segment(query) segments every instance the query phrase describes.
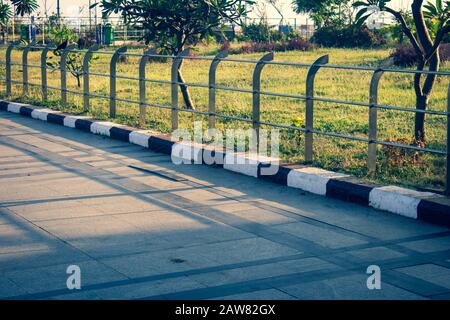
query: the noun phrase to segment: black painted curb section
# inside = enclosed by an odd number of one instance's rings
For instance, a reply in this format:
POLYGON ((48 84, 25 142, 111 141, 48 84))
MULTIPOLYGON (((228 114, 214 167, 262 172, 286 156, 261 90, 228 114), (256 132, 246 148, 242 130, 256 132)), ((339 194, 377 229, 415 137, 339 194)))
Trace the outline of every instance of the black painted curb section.
MULTIPOLYGON (((326 196, 365 206, 373 206, 370 202, 370 196, 372 191, 379 188, 383 189, 383 185, 360 180, 354 177, 346 176, 347 177, 330 178, 326 184, 326 196)), ((435 194, 424 198, 418 197, 414 197, 418 200, 417 212, 411 212, 413 216, 420 220, 430 223, 443 226, 450 228, 450 198, 435 194)), ((258 178, 267 181, 285 186, 288 186, 288 176, 294 170, 308 167, 301 165, 290 165, 280 164, 277 173, 273 175, 261 175, 261 169, 270 165, 265 163, 258 163, 257 174, 258 178)), ((169 155, 172 155, 172 147, 176 143, 169 134, 148 135, 148 149, 169 155)), ((6 101, 0 101, 0 110, 18 113, 24 116, 31 117, 34 109, 39 109, 32 106, 16 103, 10 103, 6 101)), ((130 136, 133 132, 141 132, 137 129, 125 126, 112 126, 109 130, 109 134, 110 138, 131 143, 130 136)), ((47 113, 47 122, 59 125, 64 125, 64 118, 69 118, 73 121, 74 117, 57 112, 46 111, 47 113)), ((85 132, 91 132, 91 125, 97 121, 93 119, 75 119, 75 128, 85 132)), ((201 154, 207 154, 211 157, 211 150, 203 147, 201 154)), ((389 212, 399 214, 395 209, 394 210, 384 209, 389 212)), ((223 162, 214 165, 223 167, 223 162)), ((226 155, 223 153, 219 156, 223 159, 226 155)), ((316 175, 318 181, 324 178, 316 175)), ((210 165, 206 163, 202 157, 203 164, 210 165)), ((394 208, 397 203, 393 203, 392 206, 394 208)), ((402 197, 402 192, 397 194, 402 197)), ((395 194, 396 191, 390 191, 395 194)))

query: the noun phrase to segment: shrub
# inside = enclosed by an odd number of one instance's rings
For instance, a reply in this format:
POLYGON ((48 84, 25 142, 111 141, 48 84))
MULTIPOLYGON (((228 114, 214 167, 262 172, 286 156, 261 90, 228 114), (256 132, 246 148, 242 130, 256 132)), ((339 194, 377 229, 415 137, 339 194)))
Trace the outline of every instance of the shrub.
POLYGON ((81 37, 77 40, 77 44, 79 49, 86 49, 95 44, 95 41, 90 40, 86 35, 85 37, 81 37))
POLYGON ((275 44, 266 42, 262 43, 260 43, 256 42, 256 43, 249 44, 241 46, 241 48, 234 52, 232 53, 250 53, 263 52, 267 52, 274 51, 275 49, 275 44))
POLYGON ((367 28, 356 28, 352 25, 347 27, 324 27, 317 30, 312 39, 314 43, 324 47, 330 47, 351 48, 358 47, 367 48, 380 46, 385 43, 385 37, 381 34, 378 35, 367 28))
POLYGON ((293 29, 295 28, 289 27, 287 36, 287 40, 291 40, 299 38, 301 38, 301 34, 299 30, 297 30, 293 29))
POLYGON ((417 64, 418 60, 418 57, 414 49, 411 45, 403 44, 397 47, 390 55, 393 60, 393 62, 396 66, 407 67, 411 67, 417 64))
MULTIPOLYGON (((418 57, 412 45, 407 44, 403 44, 396 47, 392 52, 390 56, 393 60, 394 65, 402 67, 412 67, 418 64, 418 57)), ((450 61, 450 44, 446 43, 442 43, 440 47, 439 51, 442 62, 450 61)))
MULTIPOLYGON (((397 168, 409 165, 418 165, 421 161, 420 153, 418 151, 387 145, 383 145, 381 149, 382 159, 381 163, 388 166, 397 168)), ((425 147, 423 142, 411 141, 407 139, 403 138, 398 138, 396 139, 388 139, 387 142, 408 145, 413 145, 421 148, 425 147)))
POLYGON ((313 47, 312 43, 299 37, 295 38, 294 38, 285 43, 284 42, 286 50, 285 51, 297 50, 304 51, 308 51, 312 49, 313 49, 313 47))
POLYGON ((318 29, 314 34, 311 40, 315 43, 321 46, 328 47, 332 47, 336 46, 337 41, 336 40, 336 33, 334 29, 333 31, 333 28, 328 27, 325 27, 318 29))
POLYGON ((263 19, 258 23, 253 23, 246 25, 245 24, 242 28, 242 34, 239 40, 243 41, 262 42, 266 42, 270 41, 271 28, 270 27, 263 19))
POLYGON ((270 33, 270 41, 276 42, 280 42, 285 40, 286 38, 285 34, 281 31, 277 30, 271 30, 270 33))
MULTIPOLYGON (((307 51, 313 49, 313 44, 301 38, 296 38, 288 41, 284 41, 276 43, 272 43, 264 42, 265 43, 257 42, 243 45, 239 48, 234 50, 228 50, 233 54, 250 53, 254 53, 276 51, 290 51, 294 50, 307 51)), ((225 44, 220 48, 222 49, 225 44)))

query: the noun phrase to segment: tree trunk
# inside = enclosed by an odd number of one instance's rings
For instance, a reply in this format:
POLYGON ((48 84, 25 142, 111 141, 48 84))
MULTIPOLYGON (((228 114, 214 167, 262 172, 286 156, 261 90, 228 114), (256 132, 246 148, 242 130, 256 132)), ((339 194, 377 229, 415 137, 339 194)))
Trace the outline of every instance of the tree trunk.
POLYGON ((181 62, 178 69, 178 82, 180 82, 180 88, 186 108, 189 109, 194 110, 195 108, 193 101, 192 101, 188 87, 184 84, 185 82, 181 71, 183 62, 181 62))
MULTIPOLYGON (((418 142, 420 141, 423 142, 425 141, 425 113, 416 113, 415 116, 415 141, 418 142)), ((416 109, 421 110, 426 110, 428 106, 429 100, 429 96, 425 96, 424 95, 416 97, 416 109)))
MULTIPOLYGON (((420 88, 420 76, 416 75, 415 79, 416 97, 416 109, 421 110, 427 110, 429 102, 430 97, 436 80, 436 75, 432 74, 428 74, 424 81, 423 87, 420 88)), ((416 142, 425 142, 425 113, 415 113, 415 129, 414 133, 416 142)), ((440 64, 439 47, 435 54, 430 58, 428 71, 439 71, 440 64)), ((418 66, 418 70, 423 70, 423 64, 418 66)))

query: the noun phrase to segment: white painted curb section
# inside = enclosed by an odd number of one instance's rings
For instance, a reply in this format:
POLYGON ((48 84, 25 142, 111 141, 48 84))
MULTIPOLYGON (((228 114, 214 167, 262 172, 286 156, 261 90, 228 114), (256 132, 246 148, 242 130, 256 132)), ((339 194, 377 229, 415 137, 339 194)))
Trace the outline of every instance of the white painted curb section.
POLYGON ((119 126, 118 125, 111 122, 93 122, 90 128, 91 132, 95 134, 106 136, 110 137, 110 129, 115 126, 119 126))
POLYGON ((306 168, 295 169, 290 171, 288 175, 287 184, 289 187, 293 187, 316 194, 322 195, 326 195, 327 185, 328 181, 333 178, 339 178, 348 177, 348 175, 343 174, 324 170, 319 168, 305 167, 306 168))
POLYGON ((53 113, 53 110, 47 109, 34 109, 31 114, 31 117, 35 119, 37 119, 43 121, 47 121, 47 118, 49 113, 53 113))
POLYGON ((130 133, 129 138, 130 143, 141 146, 147 148, 149 148, 149 138, 152 136, 147 132, 149 131, 134 131, 130 133))
POLYGON ((16 103, 10 103, 9 105, 8 103, 7 111, 14 113, 20 113, 20 110, 22 106, 27 106, 25 105, 24 105, 16 103))
POLYGON ((184 163, 188 163, 193 162, 198 164, 202 164, 203 149, 202 151, 203 145, 189 142, 178 142, 173 144, 172 149, 171 156, 175 163, 183 162, 184 163))
POLYGON ((75 124, 76 120, 81 119, 89 119, 89 117, 85 116, 65 116, 64 121, 64 126, 72 128, 75 128, 75 124))
POLYGON ((436 196, 436 194, 411 190, 395 186, 382 186, 384 187, 374 188, 369 195, 369 205, 377 209, 388 211, 404 216, 415 219, 417 219, 417 207, 422 199, 436 196))

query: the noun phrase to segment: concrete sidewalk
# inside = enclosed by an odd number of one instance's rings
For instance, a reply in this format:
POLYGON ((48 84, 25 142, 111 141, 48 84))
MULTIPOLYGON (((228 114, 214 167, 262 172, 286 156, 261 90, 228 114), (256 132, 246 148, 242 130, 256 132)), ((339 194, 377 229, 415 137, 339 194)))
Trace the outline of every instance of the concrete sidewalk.
POLYGON ((199 165, 174 166, 169 157, 129 144, 0 111, 0 298, 91 299, 332 299, 393 299, 450 298, 450 230, 333 199, 317 196, 210 167, 199 165), (68 290, 66 269, 70 264, 81 267, 81 290, 68 290), (381 268, 381 290, 368 290, 366 268, 374 264, 381 268))

